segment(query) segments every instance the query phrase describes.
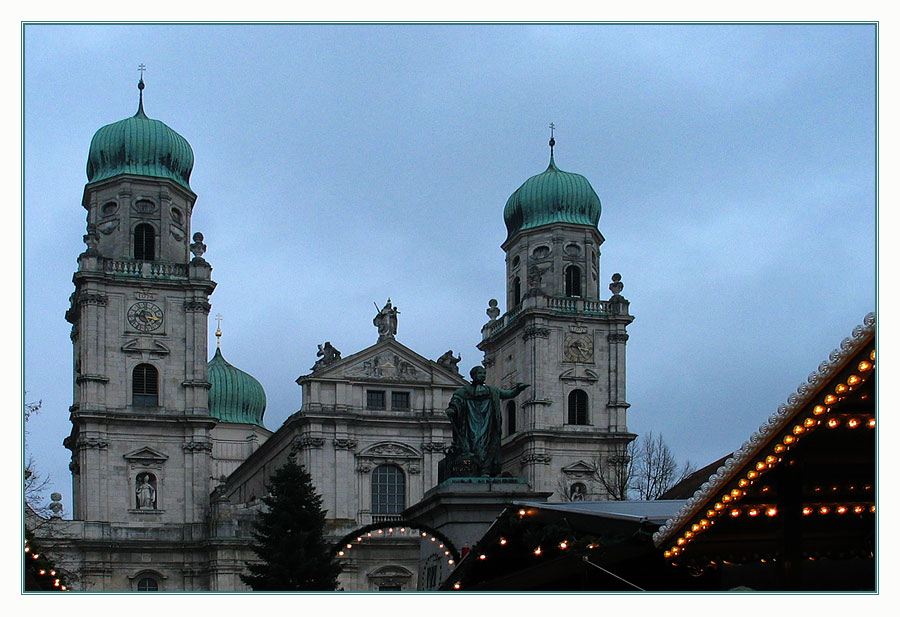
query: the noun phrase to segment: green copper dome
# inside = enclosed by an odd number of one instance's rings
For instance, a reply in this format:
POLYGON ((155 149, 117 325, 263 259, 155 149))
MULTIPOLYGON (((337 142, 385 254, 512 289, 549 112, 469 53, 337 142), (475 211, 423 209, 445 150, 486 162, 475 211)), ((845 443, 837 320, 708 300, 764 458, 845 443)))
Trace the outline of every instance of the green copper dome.
POLYGON ((208 398, 210 414, 221 421, 256 425, 264 427, 262 420, 266 406, 266 396, 261 384, 250 375, 234 367, 225 360, 219 348, 208 365, 208 380, 211 385, 208 398))
POLYGON ((556 167, 552 153, 547 170, 526 180, 509 198, 504 209, 504 218, 508 231, 508 240, 520 231, 558 222, 597 226, 601 213, 601 203, 596 193, 587 179, 582 175, 562 171, 556 167))
MULTIPOLYGON (((130 174, 171 179, 190 191, 189 180, 194 160, 192 149, 185 139, 161 121, 148 118, 144 111, 141 97, 137 113, 132 117, 102 127, 94 134, 90 147, 86 170, 89 183, 107 179, 122 174, 130 174)), ((143 89, 143 81, 138 86, 143 89)))

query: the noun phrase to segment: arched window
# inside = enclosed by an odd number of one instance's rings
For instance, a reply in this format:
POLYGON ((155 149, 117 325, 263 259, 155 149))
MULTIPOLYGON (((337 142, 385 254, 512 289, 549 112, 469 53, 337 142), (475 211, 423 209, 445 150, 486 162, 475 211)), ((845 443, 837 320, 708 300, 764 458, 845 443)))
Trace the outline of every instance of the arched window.
POLYGON ((149 364, 139 364, 134 368, 133 373, 132 389, 133 397, 133 405, 140 406, 158 406, 158 372, 156 368, 149 364))
POLYGON ((519 277, 515 277, 513 281, 513 306, 518 305, 521 300, 521 281, 519 277))
POLYGON ((400 468, 394 465, 380 465, 372 471, 372 504, 371 511, 373 516, 398 515, 405 509, 405 480, 403 472, 400 468))
POLYGON ((137 581, 136 587, 137 591, 146 592, 154 592, 159 590, 159 586, 157 581, 153 578, 148 576, 144 576, 137 581))
POLYGON ((582 295, 581 286, 581 272, 579 266, 571 265, 565 269, 565 295, 571 297, 579 297, 582 295))
POLYGON ((588 424, 588 398, 586 393, 581 390, 573 390, 568 397, 568 424, 579 425, 584 425, 588 424))
POLYGON ((142 223, 136 226, 134 230, 134 260, 145 260, 149 261, 155 259, 155 230, 150 224, 142 223))
POLYGON ((512 401, 508 401, 506 408, 506 417, 507 435, 510 435, 516 432, 517 428, 516 423, 516 404, 512 401))

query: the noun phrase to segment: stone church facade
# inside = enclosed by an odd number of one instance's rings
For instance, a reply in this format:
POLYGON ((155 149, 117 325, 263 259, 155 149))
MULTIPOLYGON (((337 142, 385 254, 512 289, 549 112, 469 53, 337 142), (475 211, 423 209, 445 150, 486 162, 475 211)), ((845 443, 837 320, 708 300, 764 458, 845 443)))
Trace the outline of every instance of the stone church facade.
MULTIPOLYGON (((451 352, 433 361, 397 341, 396 310, 389 301, 373 320, 379 335, 374 345, 345 357, 328 342, 321 346, 315 366, 296 380, 302 390, 302 406, 273 433, 264 427, 265 393, 257 380, 227 362, 220 349, 207 361, 210 296, 215 288, 201 235, 190 228, 195 196, 189 183, 194 157, 187 141, 164 124, 145 115, 142 98, 135 116, 98 129, 90 148, 83 204, 87 212, 86 249, 79 257, 67 320, 72 324, 73 378, 72 430, 64 445, 72 452, 73 520, 51 519, 48 524, 63 563, 78 576, 74 588, 89 591, 246 591, 239 575, 250 558, 250 532, 270 475, 291 456, 308 470, 328 512, 327 534, 335 540, 368 524, 395 521, 439 484, 438 465, 452 439, 450 423, 444 412, 455 389, 465 384, 451 352)), ((586 178, 558 170, 553 159, 546 171, 529 179, 511 196, 506 208, 507 313, 492 299, 480 344, 490 384, 506 388, 519 381, 532 385, 504 407, 503 474, 523 478, 531 491, 554 493, 553 500, 610 498, 600 479, 633 437, 626 428, 625 365, 626 326, 632 321, 618 274, 610 286, 611 299, 599 299, 600 202, 586 178)), ((340 582, 345 590, 413 590, 423 588, 423 548, 414 530, 399 531, 346 558, 340 582)))

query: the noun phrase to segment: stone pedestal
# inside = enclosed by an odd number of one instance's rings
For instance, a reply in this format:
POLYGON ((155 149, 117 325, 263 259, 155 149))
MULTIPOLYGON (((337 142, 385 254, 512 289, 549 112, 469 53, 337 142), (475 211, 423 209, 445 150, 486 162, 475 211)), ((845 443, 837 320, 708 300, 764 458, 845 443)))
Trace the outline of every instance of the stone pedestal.
POLYGON ((520 478, 454 477, 444 481, 425 493, 422 500, 404 511, 403 519, 423 523, 443 533, 461 552, 464 547, 471 546, 480 539, 504 508, 515 501, 529 501, 546 502, 552 492, 535 492, 530 490, 525 480, 520 478))

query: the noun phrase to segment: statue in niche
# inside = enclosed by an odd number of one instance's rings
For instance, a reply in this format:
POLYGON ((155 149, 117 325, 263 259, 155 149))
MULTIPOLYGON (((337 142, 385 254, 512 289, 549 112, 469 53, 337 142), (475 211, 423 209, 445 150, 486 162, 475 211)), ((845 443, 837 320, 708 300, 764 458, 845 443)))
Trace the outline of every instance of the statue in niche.
POLYGON ((336 361, 341 359, 341 352, 334 347, 330 342, 326 341, 323 345, 318 345, 317 357, 321 359, 316 361, 312 370, 316 371, 336 361))
POLYGON ((454 357, 452 350, 449 350, 437 359, 437 363, 441 366, 457 373, 459 373, 458 364, 461 360, 461 356, 454 357))
POLYGON ((138 483, 135 490, 137 507, 140 509, 156 509, 156 497, 155 478, 152 474, 146 473, 137 477, 138 483))
POLYGON ((450 466, 449 477, 464 475, 471 476, 493 477, 500 474, 500 450, 502 414, 500 400, 513 398, 530 385, 519 382, 510 390, 485 385, 486 369, 479 365, 471 369, 470 374, 472 381, 471 385, 463 386, 455 391, 446 412, 452 423, 453 442, 447 457, 450 466))
POLYGON ((373 323, 378 330, 379 335, 378 342, 387 339, 393 339, 397 332, 399 310, 393 306, 389 297, 384 307, 380 309, 373 319, 373 323))

